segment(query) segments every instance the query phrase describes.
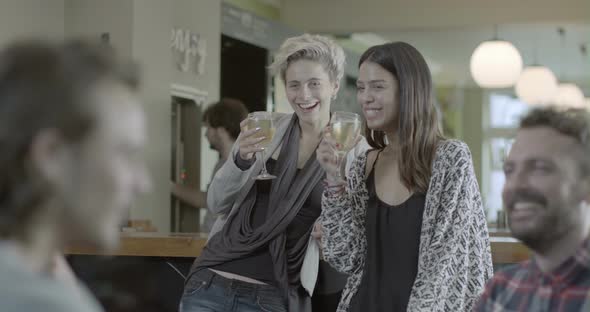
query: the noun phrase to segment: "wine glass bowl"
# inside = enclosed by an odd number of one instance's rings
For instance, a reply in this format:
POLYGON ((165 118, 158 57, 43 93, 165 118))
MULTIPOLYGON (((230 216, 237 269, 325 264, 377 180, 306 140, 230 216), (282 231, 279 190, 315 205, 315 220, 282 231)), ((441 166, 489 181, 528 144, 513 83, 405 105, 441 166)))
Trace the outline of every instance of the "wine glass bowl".
POLYGON ((257 144, 257 145, 265 149, 260 152, 260 156, 262 163, 262 172, 254 179, 261 180, 267 180, 276 178, 276 176, 272 175, 267 172, 264 153, 266 149, 274 137, 275 129, 271 112, 259 111, 261 112, 253 112, 248 114, 247 121, 246 130, 258 128, 261 129, 255 134, 254 134, 253 138, 259 138, 263 137, 266 138, 257 144))
POLYGON ((358 114, 350 112, 344 112, 338 111, 333 113, 330 122, 330 134, 334 143, 333 147, 335 151, 337 165, 339 169, 337 178, 342 179, 340 167, 342 160, 346 155, 355 145, 360 134, 362 121, 358 114))

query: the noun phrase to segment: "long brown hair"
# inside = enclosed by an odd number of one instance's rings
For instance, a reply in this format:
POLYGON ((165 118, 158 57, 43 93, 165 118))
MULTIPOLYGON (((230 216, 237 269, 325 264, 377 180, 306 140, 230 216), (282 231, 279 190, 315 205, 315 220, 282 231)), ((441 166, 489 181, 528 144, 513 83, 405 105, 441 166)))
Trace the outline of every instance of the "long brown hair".
MULTIPOLYGON (((360 58, 359 67, 365 62, 374 62, 389 72, 398 80, 398 105, 396 121, 396 133, 400 148, 398 163, 402 183, 411 191, 422 193, 426 193, 430 180, 433 160, 435 155, 438 142, 444 139, 439 122, 437 111, 434 101, 434 95, 431 74, 426 62, 418 50, 406 42, 395 42, 371 47, 360 58)), ((366 126, 365 130, 368 142, 373 148, 382 149, 386 147, 385 135, 383 131, 372 130, 366 126)))

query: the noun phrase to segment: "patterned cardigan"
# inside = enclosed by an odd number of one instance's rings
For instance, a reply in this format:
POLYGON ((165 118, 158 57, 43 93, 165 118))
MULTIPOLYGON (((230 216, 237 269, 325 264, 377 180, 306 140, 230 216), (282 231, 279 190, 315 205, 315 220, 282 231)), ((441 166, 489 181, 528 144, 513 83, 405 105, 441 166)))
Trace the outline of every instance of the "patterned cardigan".
MULTIPOLYGON (((431 178, 426 196, 420 239, 418 271, 411 293, 407 310, 413 312, 471 311, 486 283, 493 276, 493 269, 487 225, 477 181, 474 173, 470 151, 465 143, 455 140, 447 140, 440 143, 434 159, 431 178)), ((323 195, 320 221, 323 228, 322 245, 324 258, 336 269, 350 275, 345 286, 337 312, 347 312, 352 298, 357 291, 363 275, 367 246, 365 230, 365 215, 368 196, 366 185, 366 153, 360 155, 354 162, 347 174, 347 185, 345 193, 335 193, 327 189, 323 195)))

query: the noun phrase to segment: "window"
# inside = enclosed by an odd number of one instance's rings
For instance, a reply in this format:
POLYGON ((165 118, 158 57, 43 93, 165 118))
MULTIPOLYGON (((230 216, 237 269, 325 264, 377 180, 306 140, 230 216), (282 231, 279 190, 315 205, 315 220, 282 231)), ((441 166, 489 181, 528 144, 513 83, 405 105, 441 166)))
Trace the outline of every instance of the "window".
POLYGON ((490 128, 504 128, 513 129, 517 128, 520 119, 529 109, 528 105, 508 95, 496 94, 490 94, 489 108, 490 114, 489 122, 490 128))
POLYGON ((497 220, 498 213, 503 207, 501 193, 505 179, 503 172, 503 162, 508 153, 513 140, 514 134, 518 126, 520 118, 529 111, 530 107, 509 94, 495 93, 490 93, 488 98, 487 109, 484 109, 484 126, 483 165, 483 173, 482 186, 484 201, 484 205, 486 209, 488 221, 494 224, 497 220))

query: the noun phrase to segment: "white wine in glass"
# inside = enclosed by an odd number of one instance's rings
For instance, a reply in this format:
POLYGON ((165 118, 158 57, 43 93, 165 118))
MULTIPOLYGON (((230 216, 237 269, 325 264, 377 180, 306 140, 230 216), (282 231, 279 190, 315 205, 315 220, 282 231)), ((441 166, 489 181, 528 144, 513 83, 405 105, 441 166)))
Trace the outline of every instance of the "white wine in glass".
MULTIPOLYGON (((272 113, 268 112, 253 112, 248 115, 247 130, 257 128, 261 129, 252 137, 257 138, 264 137, 265 139, 258 143, 259 146, 265 149, 269 146, 273 138, 275 132, 275 128, 273 122, 272 113)), ((272 175, 267 172, 266 165, 264 159, 264 150, 260 152, 260 156, 262 163, 262 171, 255 179, 260 180, 264 180, 273 179, 277 176, 272 175)))
POLYGON ((249 118, 248 121, 247 129, 253 129, 259 126, 260 130, 252 137, 257 138, 264 137, 266 138, 257 144, 266 149, 271 142, 274 135, 275 129, 272 125, 272 120, 268 120, 252 118, 249 118))
POLYGON ((361 119, 359 115, 354 113, 337 111, 333 113, 330 122, 331 135, 336 144, 334 147, 336 152, 336 157, 337 165, 339 169, 337 178, 342 180, 341 171, 341 163, 346 154, 353 148, 360 133, 361 129, 361 119))

